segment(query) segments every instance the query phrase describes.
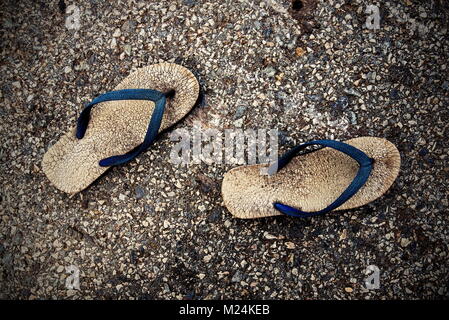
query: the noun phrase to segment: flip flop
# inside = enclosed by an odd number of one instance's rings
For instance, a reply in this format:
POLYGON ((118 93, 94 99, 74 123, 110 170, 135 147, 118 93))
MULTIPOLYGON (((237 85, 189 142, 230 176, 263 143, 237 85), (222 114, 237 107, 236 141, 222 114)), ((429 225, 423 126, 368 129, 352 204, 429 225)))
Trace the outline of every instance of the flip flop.
POLYGON ((307 217, 323 214, 331 211, 351 209, 362 206, 382 196, 390 187, 398 175, 400 166, 400 154, 396 147, 390 142, 382 138, 370 137, 360 137, 341 142, 330 140, 316 140, 295 147, 281 157, 273 165, 261 164, 237 167, 227 172, 224 176, 222 187, 222 194, 225 205, 234 216, 247 219, 279 215, 283 214, 298 217, 307 217), (296 156, 302 150, 313 145, 318 145, 323 148, 296 156), (269 172, 265 175, 261 174, 263 167, 269 172))
POLYGON ((141 68, 131 74, 111 91, 97 97, 84 108, 78 119, 77 126, 71 129, 55 144, 47 151, 43 158, 42 167, 44 172, 52 184, 57 188, 68 193, 76 193, 86 188, 101 175, 112 166, 118 165, 131 161, 150 146, 160 132, 173 125, 184 117, 192 108, 197 100, 199 92, 199 83, 193 74, 186 68, 175 64, 167 63, 162 63, 141 68))

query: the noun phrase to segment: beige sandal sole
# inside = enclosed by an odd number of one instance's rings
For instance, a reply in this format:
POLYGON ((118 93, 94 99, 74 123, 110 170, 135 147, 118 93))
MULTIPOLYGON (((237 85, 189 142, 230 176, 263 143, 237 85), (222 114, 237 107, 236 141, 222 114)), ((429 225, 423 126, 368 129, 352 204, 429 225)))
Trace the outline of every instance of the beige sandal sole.
MULTIPOLYGON (((235 217, 248 219, 279 215, 283 215, 273 207, 273 203, 279 202, 306 212, 312 212, 322 210, 339 197, 356 176, 359 166, 355 160, 342 152, 329 148, 324 148, 314 152, 293 158, 283 169, 271 176, 261 175, 260 170, 268 165, 254 165, 237 167, 227 172, 224 176, 222 187, 222 194, 225 206, 235 217)), ((400 167, 400 154, 396 147, 390 142, 382 138, 370 137, 359 137, 344 142, 361 150, 375 160, 371 174, 365 185, 351 198, 335 210, 345 210, 362 206, 382 196, 390 187, 398 175, 400 167)))
MULTIPOLYGON (((143 142, 155 104, 151 101, 133 100, 100 102, 92 110, 89 124, 85 135, 81 140, 75 137, 76 127, 72 128, 55 144, 51 147, 43 157, 42 166, 44 172, 52 184, 57 188, 68 193, 76 193, 86 188, 109 168, 99 166, 100 160, 111 156, 125 154, 143 142)), ((161 63, 139 69, 131 74, 112 90, 145 88, 166 92, 175 89, 175 96, 168 99, 159 132, 171 126, 183 118, 193 107, 198 97, 199 91, 199 84, 194 75, 187 69, 179 65, 168 63, 161 63)))

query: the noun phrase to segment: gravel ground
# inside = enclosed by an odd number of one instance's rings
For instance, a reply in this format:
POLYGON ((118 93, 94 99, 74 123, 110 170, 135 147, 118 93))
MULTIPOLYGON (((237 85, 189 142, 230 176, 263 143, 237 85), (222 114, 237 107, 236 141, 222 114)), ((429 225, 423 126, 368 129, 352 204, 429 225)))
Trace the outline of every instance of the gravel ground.
POLYGON ((448 2, 405 0, 380 4, 380 30, 365 29, 366 7, 374 3, 363 0, 295 1, 294 7, 286 0, 203 1, 199 0, 155 1, 119 1, 79 0, 80 30, 65 28, 67 1, 1 1, 1 47, 0 114, 2 142, 1 155, 0 298, 37 299, 73 298, 116 299, 363 299, 446 298, 448 294, 448 150, 448 2), (72 198, 51 186, 39 166, 44 153, 75 121, 84 103, 113 87, 135 68, 162 61, 177 62, 191 69, 198 76, 204 95, 193 113, 177 128, 189 128, 197 121, 206 128, 279 128, 281 152, 298 143, 317 138, 348 138, 366 135, 385 137, 397 145, 403 159, 400 176, 386 195, 364 208, 308 219, 274 217, 256 220, 236 220, 222 205, 220 190, 222 176, 232 164, 176 166, 168 162, 172 143, 167 133, 134 162, 113 169, 87 189, 72 198), (380 289, 367 291, 364 283, 366 267, 374 264, 380 269, 380 289), (80 270, 80 290, 66 288, 67 267, 73 265, 80 270))

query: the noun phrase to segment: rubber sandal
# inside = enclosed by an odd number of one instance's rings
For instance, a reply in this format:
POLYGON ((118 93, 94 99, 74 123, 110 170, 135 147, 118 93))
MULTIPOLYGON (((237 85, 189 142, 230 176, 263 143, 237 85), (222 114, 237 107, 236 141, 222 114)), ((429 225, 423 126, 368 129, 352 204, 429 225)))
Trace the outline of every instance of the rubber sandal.
POLYGON ((225 205, 232 214, 239 218, 257 218, 284 214, 296 217, 306 217, 318 215, 333 211, 350 209, 362 206, 382 196, 390 187, 398 175, 400 166, 400 154, 396 147, 390 142, 382 138, 370 137, 360 137, 341 142, 330 140, 316 140, 295 147, 281 157, 273 165, 263 164, 237 167, 227 172, 224 176, 222 184, 222 194, 225 205), (298 153, 313 145, 319 145, 320 149, 298 155, 298 153), (263 167, 268 174, 260 174, 263 167))
POLYGON ((173 125, 184 117, 196 103, 199 93, 199 83, 193 74, 187 69, 179 65, 168 63, 161 63, 139 69, 128 76, 114 90, 99 96, 86 106, 78 119, 77 126, 68 131, 60 140, 49 149, 43 157, 42 166, 44 172, 52 184, 57 188, 68 193, 76 193, 86 188, 101 175, 112 166, 119 165, 130 161, 144 151, 153 143, 159 132, 173 125))

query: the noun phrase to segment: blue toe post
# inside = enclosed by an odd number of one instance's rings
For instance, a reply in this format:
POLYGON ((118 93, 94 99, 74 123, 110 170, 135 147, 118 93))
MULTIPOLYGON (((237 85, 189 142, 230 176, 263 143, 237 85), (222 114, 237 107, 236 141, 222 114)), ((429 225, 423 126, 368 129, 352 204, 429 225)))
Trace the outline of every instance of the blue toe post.
POLYGON ((319 145, 323 147, 329 147, 342 152, 356 160, 360 166, 356 176, 349 186, 346 189, 336 200, 327 207, 321 210, 314 212, 306 212, 278 202, 273 203, 274 208, 284 214, 295 217, 308 217, 323 214, 331 211, 337 208, 347 201, 358 192, 361 187, 366 183, 371 173, 374 161, 373 159, 369 157, 362 151, 352 146, 345 143, 332 140, 315 140, 295 147, 279 158, 277 162, 271 165, 268 171, 272 173, 280 170, 288 164, 298 153, 300 151, 312 145, 319 145))
POLYGON ((137 147, 125 154, 113 156, 100 160, 99 165, 103 167, 113 166, 123 164, 130 161, 136 157, 142 152, 146 150, 154 141, 159 131, 166 104, 166 95, 163 93, 156 90, 146 89, 122 89, 124 90, 111 91, 97 97, 84 108, 79 117, 77 123, 76 137, 79 139, 83 138, 87 129, 90 118, 90 114, 91 110, 96 104, 107 101, 124 100, 147 100, 155 102, 155 107, 148 126, 144 141, 137 147))

